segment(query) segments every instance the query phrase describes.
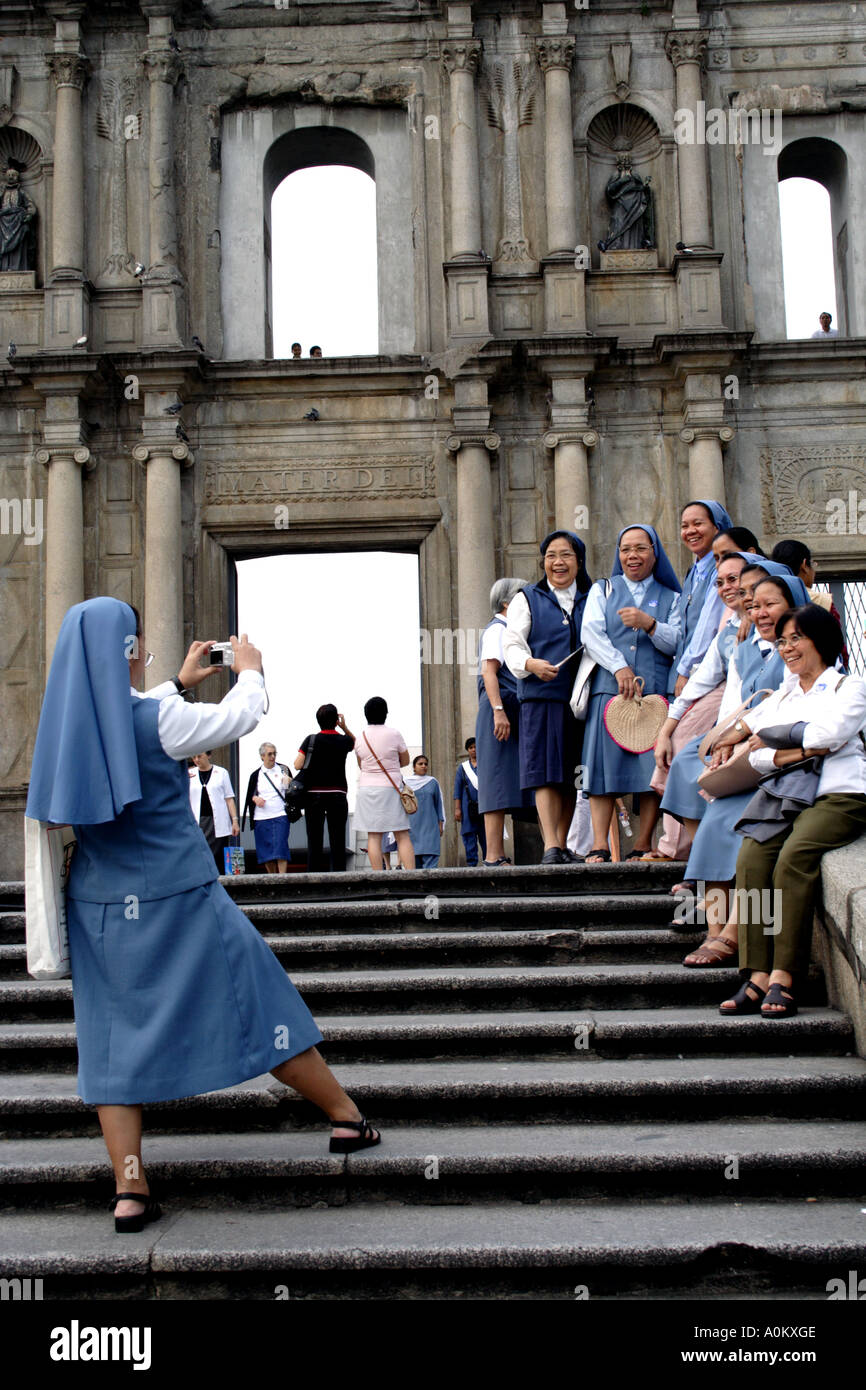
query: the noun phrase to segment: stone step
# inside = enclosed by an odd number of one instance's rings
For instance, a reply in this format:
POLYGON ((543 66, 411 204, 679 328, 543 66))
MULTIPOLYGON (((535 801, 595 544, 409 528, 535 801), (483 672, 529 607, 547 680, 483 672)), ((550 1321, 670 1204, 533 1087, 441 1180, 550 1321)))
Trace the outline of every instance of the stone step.
POLYGON ((417 1208, 399 1203, 362 1203, 339 1207, 261 1211, 173 1209, 135 1238, 119 1241, 105 1211, 10 1212, 0 1226, 0 1276, 43 1279, 43 1297, 208 1298, 479 1298, 589 1299, 628 1297, 780 1298, 787 1293, 826 1302, 829 1279, 840 1278, 847 1288, 849 1271, 866 1264, 866 1226, 857 1200, 739 1200, 732 1191, 724 1198, 691 1203, 659 1201, 578 1201, 543 1205, 513 1202, 425 1207, 422 1221, 417 1208))
MULTIPOLYGON (((838 1120, 861 1113, 866 1099, 866 1060, 804 1054, 793 1057, 736 1057, 719 1064, 718 1058, 569 1059, 560 1061, 453 1061, 354 1063, 340 1067, 339 1080, 361 1108, 377 1122, 409 1121, 478 1124, 534 1121, 549 1124, 589 1120, 624 1121, 741 1118, 755 1116, 838 1120)), ((208 1095, 147 1105, 149 1130, 299 1127, 320 1121, 320 1112, 268 1075, 208 1095)), ((72 1074, 0 1073, 0 1131, 10 1138, 34 1133, 93 1132, 96 1114, 77 1097, 72 1074)))
MULTIPOLYGON (((427 968, 395 970, 292 972, 292 979, 315 1016, 326 1010, 363 1014, 386 1011, 451 1013, 482 1009, 608 1009, 612 1007, 647 1008, 703 1004, 714 1009, 736 985, 736 972, 730 967, 689 970, 678 964, 616 964, 553 966, 427 968)), ((72 1018, 72 988, 69 980, 39 981, 24 979, 0 982, 0 1022, 72 1018)), ((811 975, 800 990, 799 1001, 805 1005, 826 1004, 826 993, 821 976, 811 975)))
MULTIPOLYGON (((770 1055, 804 1050, 814 1054, 853 1055, 856 1050, 850 1019, 834 1009, 818 1007, 804 1010, 778 1028, 757 1016, 730 1019, 704 1008, 580 1012, 530 1011, 447 1014, 317 1015, 326 1042, 322 1046, 332 1066, 355 1060, 401 1059, 408 1061, 436 1056, 484 1059, 493 1052, 501 1060, 522 1059, 530 1055, 551 1060, 568 1055, 629 1056, 670 1054, 716 1056, 735 1051, 739 1055, 770 1055)), ((0 1024, 0 1071, 71 1071, 77 1066, 76 1027, 70 1022, 0 1024)))
MULTIPOLYGON (((645 1124, 523 1125, 465 1128, 450 1126, 388 1127, 380 1146, 361 1155, 345 1157, 328 1154, 328 1126, 317 1132, 170 1134, 147 1137, 144 1153, 149 1177, 171 1206, 200 1208, 216 1202, 260 1208, 276 1204, 303 1207, 324 1199, 330 1205, 399 1199, 425 1206, 479 1200, 575 1199, 615 1194, 729 1196, 814 1196, 866 1194, 866 1122, 826 1122, 819 1131, 809 1122, 759 1119, 744 1121, 645 1124)), ((112 1186, 104 1146, 98 1137, 5 1140, 0 1158, 0 1199, 7 1207, 104 1207, 112 1186)))

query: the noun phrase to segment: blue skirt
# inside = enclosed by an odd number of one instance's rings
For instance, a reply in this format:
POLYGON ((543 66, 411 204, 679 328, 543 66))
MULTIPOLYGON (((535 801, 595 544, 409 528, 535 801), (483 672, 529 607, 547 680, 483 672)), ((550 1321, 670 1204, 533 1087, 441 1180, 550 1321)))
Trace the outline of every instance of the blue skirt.
POLYGON ((215 882, 164 898, 139 902, 137 919, 127 921, 124 903, 99 904, 68 898, 68 928, 79 1058, 78 1091, 86 1104, 132 1104, 175 1099, 228 1087, 264 1073, 320 1042, 322 1037, 310 1013, 268 945, 220 885, 215 882))
POLYGON ((522 789, 532 789, 545 786, 559 786, 566 796, 576 793, 575 771, 581 758, 581 728, 567 703, 553 700, 527 700, 520 703, 519 726, 519 753, 520 781, 522 789))
POLYGON ((711 882, 724 882, 734 878, 738 854, 744 837, 733 828, 754 793, 754 788, 745 792, 717 798, 711 803, 705 803, 706 809, 695 837, 684 876, 688 880, 711 882))
POLYGON ((639 754, 630 753, 620 748, 608 734, 603 719, 604 709, 613 696, 608 690, 591 695, 582 751, 586 768, 583 790, 591 795, 621 795, 629 793, 647 793, 650 789, 650 782, 655 770, 655 762, 652 750, 639 754))
POLYGON ((699 794, 697 780, 699 773, 704 770, 705 764, 697 752, 704 735, 698 735, 687 743, 672 760, 664 793, 661 803, 661 809, 679 820, 687 819, 702 820, 708 808, 708 802, 699 794))
POLYGON ((254 831, 257 859, 260 865, 272 861, 289 860, 289 823, 286 816, 282 815, 276 817, 254 822, 254 831))
POLYGON ((503 693, 502 700, 505 712, 511 723, 509 739, 502 743, 493 736, 493 712, 485 689, 481 691, 476 725, 476 734, 479 813, 501 811, 534 810, 534 802, 530 793, 521 788, 520 759, 520 704, 516 697, 503 693))

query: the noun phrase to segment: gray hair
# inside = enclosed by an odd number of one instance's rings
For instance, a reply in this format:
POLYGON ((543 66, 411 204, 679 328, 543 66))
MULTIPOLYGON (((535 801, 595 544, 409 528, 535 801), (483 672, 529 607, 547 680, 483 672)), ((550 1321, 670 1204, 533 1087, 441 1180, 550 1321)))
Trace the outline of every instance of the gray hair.
POLYGON ((276 748, 274 744, 270 742, 265 742, 260 745, 258 750, 260 758, 262 757, 267 749, 273 749, 276 756, 276 748))
POLYGON ((525 587, 526 583, 524 579, 507 577, 497 580, 493 585, 490 592, 490 602, 492 614, 495 616, 499 614, 504 604, 509 603, 516 593, 525 587))

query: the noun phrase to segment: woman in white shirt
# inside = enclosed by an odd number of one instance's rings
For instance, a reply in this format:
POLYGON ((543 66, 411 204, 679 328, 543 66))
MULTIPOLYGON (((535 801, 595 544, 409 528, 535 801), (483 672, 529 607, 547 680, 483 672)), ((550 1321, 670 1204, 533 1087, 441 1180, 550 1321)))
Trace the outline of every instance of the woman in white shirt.
POLYGON ((212 764, 209 751, 193 756, 189 789, 192 812, 203 833, 214 856, 218 871, 225 874, 224 851, 231 837, 239 834, 239 824, 234 791, 228 771, 221 766, 212 764))
POLYGON ((866 717, 866 681, 856 677, 843 677, 833 668, 842 648, 842 633, 836 621, 826 611, 812 604, 782 614, 776 628, 778 648, 790 674, 781 687, 736 725, 722 742, 729 745, 748 737, 751 764, 765 776, 810 756, 824 755, 813 805, 797 786, 769 786, 750 803, 737 827, 745 838, 737 860, 736 888, 740 930, 740 969, 748 974, 739 991, 719 1007, 723 1014, 761 1013, 764 1018, 791 1017, 798 1011, 792 985, 808 968, 815 901, 819 887, 821 858, 827 850, 845 845, 866 832, 866 755, 861 734, 866 717))

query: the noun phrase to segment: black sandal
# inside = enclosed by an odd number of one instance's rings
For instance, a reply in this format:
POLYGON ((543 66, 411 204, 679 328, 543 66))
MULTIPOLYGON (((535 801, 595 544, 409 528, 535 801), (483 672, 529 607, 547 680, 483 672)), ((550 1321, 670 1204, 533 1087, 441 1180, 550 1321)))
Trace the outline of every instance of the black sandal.
POLYGON ((110 1210, 115 1210, 117 1203, 122 1200, 130 1200, 143 1203, 144 1209, 140 1214, 121 1217, 115 1216, 115 1233, 138 1233, 142 1231, 145 1224, 160 1218, 163 1213, 160 1204, 149 1194, 126 1192, 115 1194, 110 1203, 110 1210))
POLYGON ((609 849, 601 849, 597 850, 593 849, 587 855, 585 859, 586 863, 590 864, 594 861, 606 863, 611 862, 611 853, 609 849))
POLYGON ((770 984, 760 1010, 761 1016, 766 1019, 793 1017, 798 1013, 798 1008, 791 991, 791 987, 786 987, 777 982, 770 984), (781 1005, 781 1008, 767 1010, 767 1005, 781 1005), (783 997, 787 994, 787 998, 783 997))
POLYGON ((766 992, 750 980, 746 980, 736 994, 719 1006, 719 1013, 725 1016, 755 1014, 760 1012, 761 1005, 765 997, 766 992), (756 991, 759 997, 755 1000, 746 992, 750 989, 756 991), (724 1003, 734 1003, 734 1008, 724 1008, 724 1003))
POLYGON ((362 1118, 359 1122, 338 1120, 332 1121, 332 1128, 341 1128, 356 1129, 359 1133, 357 1138, 331 1137, 329 1148, 330 1153, 350 1153, 378 1145, 381 1140, 381 1135, 369 1125, 366 1118, 362 1118))

